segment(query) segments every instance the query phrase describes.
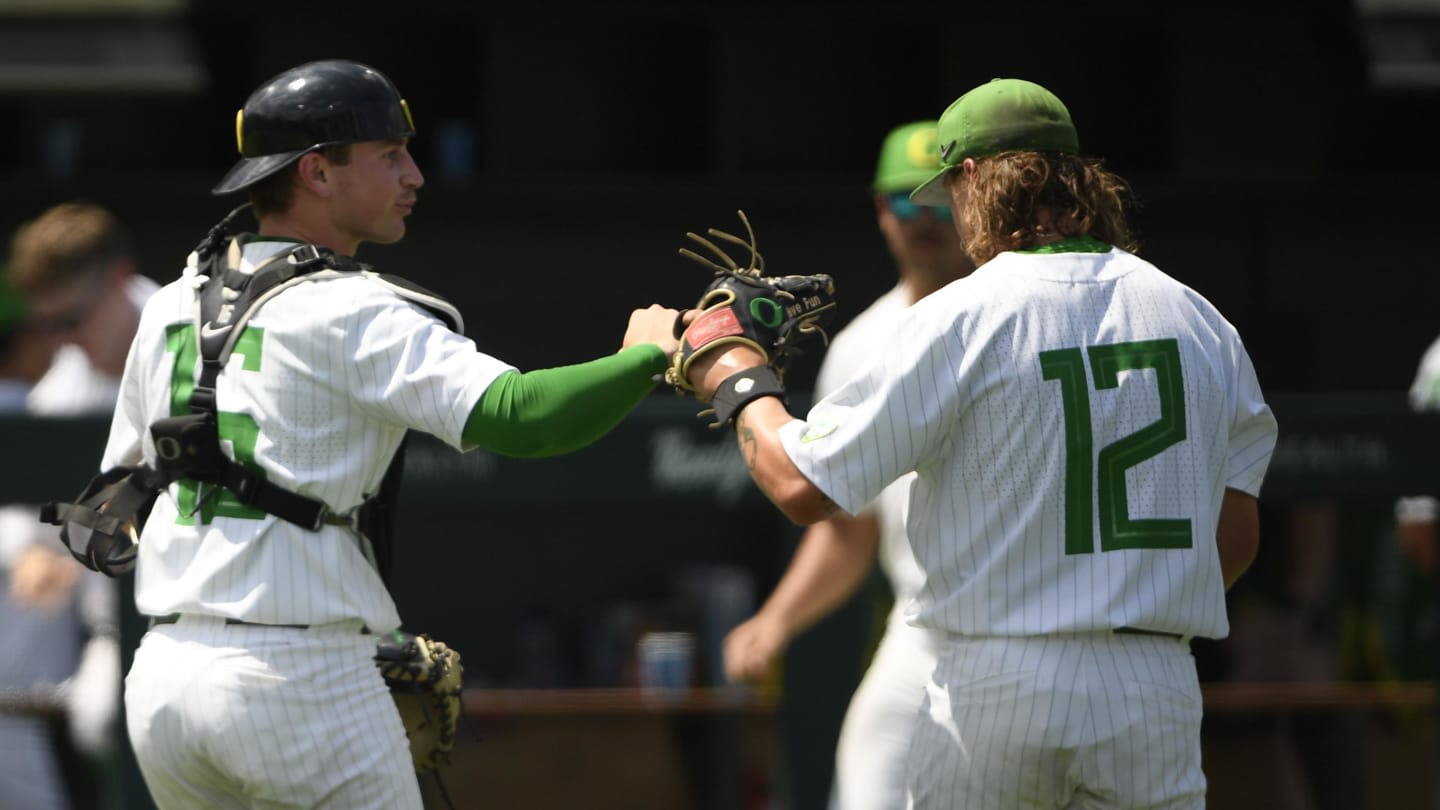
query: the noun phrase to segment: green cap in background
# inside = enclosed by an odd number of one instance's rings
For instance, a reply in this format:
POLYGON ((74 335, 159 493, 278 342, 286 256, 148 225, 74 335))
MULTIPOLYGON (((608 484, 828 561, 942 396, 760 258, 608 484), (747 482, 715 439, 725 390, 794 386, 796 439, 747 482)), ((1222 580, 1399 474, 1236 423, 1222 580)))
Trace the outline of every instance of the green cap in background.
POLYGON ((939 120, 937 142, 942 168, 913 190, 911 197, 914 202, 927 205, 943 205, 950 201, 942 180, 947 171, 967 158, 977 158, 1008 151, 1027 151, 1079 153, 1078 137, 1068 110, 1058 97, 1042 86, 1025 80, 997 78, 964 94, 947 108, 939 120))
POLYGON ((937 122, 932 120, 905 124, 895 128, 885 138, 882 145, 872 189, 877 194, 886 194, 901 191, 909 191, 932 176, 941 165, 936 143, 937 122))
POLYGON ((27 309, 24 300, 10 282, 8 270, 4 265, 0 265, 0 333, 8 332, 25 320, 27 313, 27 309))

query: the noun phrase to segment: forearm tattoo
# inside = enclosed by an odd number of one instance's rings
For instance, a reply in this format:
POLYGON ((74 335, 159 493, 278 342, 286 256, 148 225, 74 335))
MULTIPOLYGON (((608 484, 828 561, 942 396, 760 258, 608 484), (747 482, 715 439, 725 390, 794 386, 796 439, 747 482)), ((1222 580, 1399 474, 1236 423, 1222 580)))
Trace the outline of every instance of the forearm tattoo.
POLYGON ((758 438, 753 429, 749 427, 742 411, 735 420, 738 445, 747 467, 753 478, 758 458, 758 438))
MULTIPOLYGON (((743 411, 735 419, 736 435, 739 448, 748 470, 756 484, 763 494, 773 502, 777 502, 772 492, 756 474, 759 452, 759 438, 755 430, 750 427, 743 411)), ((825 508, 825 514, 829 516, 838 510, 838 506, 826 495, 822 491, 821 495, 825 508)))

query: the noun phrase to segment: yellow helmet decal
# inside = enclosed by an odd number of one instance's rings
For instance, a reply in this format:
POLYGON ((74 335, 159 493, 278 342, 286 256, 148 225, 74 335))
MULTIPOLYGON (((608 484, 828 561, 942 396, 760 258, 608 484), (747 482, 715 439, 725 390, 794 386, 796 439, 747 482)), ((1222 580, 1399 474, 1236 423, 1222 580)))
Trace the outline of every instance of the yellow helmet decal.
POLYGON ((408 103, 402 98, 400 101, 400 105, 410 130, 414 131, 416 130, 408 103))
POLYGON ((237 147, 237 151, 243 155, 243 124, 244 114, 243 109, 238 110, 236 115, 235 124, 237 147))
POLYGON ((913 165, 922 167, 929 166, 938 168, 940 164, 940 157, 936 150, 936 130, 932 128, 919 129, 911 135, 906 144, 907 157, 913 165))

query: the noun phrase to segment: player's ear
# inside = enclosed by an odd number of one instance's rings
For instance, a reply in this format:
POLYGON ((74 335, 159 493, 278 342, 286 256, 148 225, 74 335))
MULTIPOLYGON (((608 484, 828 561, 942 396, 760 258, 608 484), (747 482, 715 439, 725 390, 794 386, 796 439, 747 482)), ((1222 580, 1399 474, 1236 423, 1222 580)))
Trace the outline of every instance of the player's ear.
POLYGON ((315 193, 323 195, 328 193, 331 178, 329 162, 319 151, 313 151, 302 155, 297 164, 297 176, 301 184, 315 193))

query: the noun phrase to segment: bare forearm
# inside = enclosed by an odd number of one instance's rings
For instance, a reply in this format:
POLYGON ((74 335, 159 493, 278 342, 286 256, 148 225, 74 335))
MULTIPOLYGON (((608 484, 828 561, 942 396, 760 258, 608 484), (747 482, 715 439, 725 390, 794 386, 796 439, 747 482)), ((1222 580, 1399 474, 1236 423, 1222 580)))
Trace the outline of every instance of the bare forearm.
POLYGON ((872 512, 856 517, 838 511, 832 517, 814 524, 806 531, 788 568, 762 610, 776 619, 791 638, 813 625, 853 595, 873 565, 878 547, 879 524, 872 512))
POLYGON ((1224 496, 1217 531, 1217 544, 1222 573, 1227 591, 1253 563, 1258 551, 1259 531, 1258 503, 1254 497, 1234 489, 1226 489, 1224 496))
POLYGON ((778 398, 768 397, 751 402, 735 419, 737 440, 742 457, 759 489, 792 520, 801 525, 810 525, 835 513, 836 505, 803 475, 790 459, 779 437, 780 428, 794 419, 778 398))
MULTIPOLYGON (((764 396, 748 403, 733 417, 739 448, 753 479, 764 494, 794 522, 801 525, 809 525, 825 518, 836 510, 835 504, 803 475, 787 455, 779 436, 779 429, 794 419, 780 398, 764 396)), ((690 378, 705 399, 710 400, 726 379, 765 363, 765 358, 749 347, 737 345, 723 352, 705 355, 690 373, 690 378)))

